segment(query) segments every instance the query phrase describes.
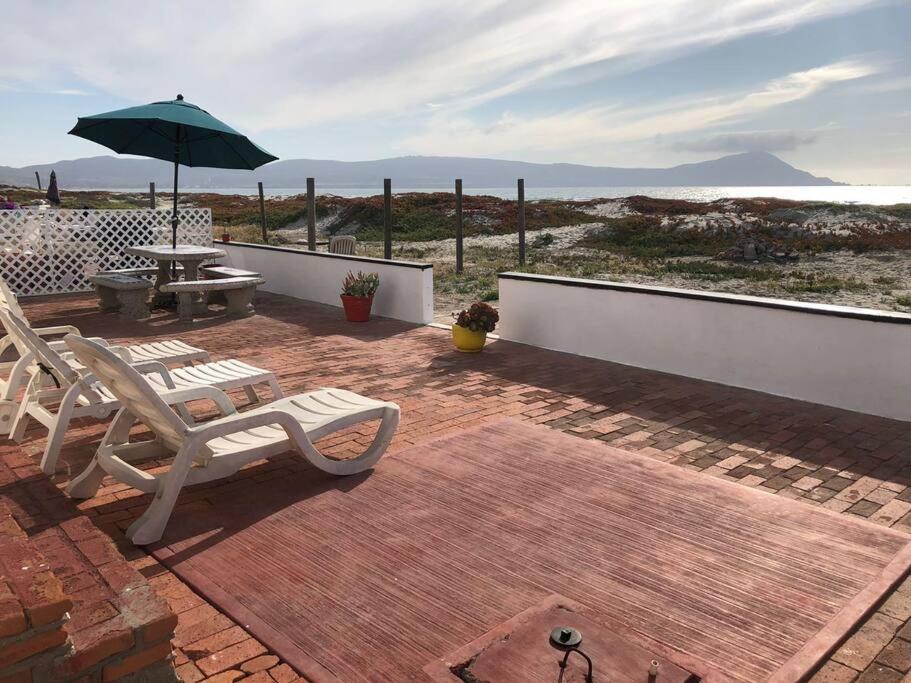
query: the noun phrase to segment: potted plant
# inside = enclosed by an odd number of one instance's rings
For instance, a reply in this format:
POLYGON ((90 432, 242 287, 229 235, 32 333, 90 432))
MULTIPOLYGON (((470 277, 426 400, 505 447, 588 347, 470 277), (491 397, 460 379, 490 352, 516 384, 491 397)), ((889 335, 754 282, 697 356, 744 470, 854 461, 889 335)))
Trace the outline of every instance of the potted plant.
POLYGON ((231 240, 231 236, 229 232, 225 231, 221 236, 221 240, 226 243, 230 242, 231 240))
POLYGON ((493 332, 499 319, 499 315, 496 309, 484 302, 475 302, 469 308, 454 315, 455 321, 452 327, 453 342, 460 352, 474 353, 480 352, 484 347, 487 333, 493 332))
POLYGON ((349 271, 344 281, 341 297, 347 320, 351 322, 365 322, 369 320, 373 297, 379 286, 379 278, 378 273, 364 273, 359 271, 356 275, 349 271))

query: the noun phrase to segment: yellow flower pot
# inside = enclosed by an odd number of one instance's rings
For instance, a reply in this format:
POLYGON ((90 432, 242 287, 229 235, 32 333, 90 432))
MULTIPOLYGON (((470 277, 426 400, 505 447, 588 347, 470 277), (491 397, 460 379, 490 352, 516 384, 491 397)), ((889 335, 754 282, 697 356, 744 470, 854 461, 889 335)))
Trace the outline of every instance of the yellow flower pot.
POLYGON ((486 341, 486 332, 482 331, 473 331, 468 328, 456 324, 452 324, 452 333, 453 341, 458 351, 468 353, 476 353, 482 350, 486 341))

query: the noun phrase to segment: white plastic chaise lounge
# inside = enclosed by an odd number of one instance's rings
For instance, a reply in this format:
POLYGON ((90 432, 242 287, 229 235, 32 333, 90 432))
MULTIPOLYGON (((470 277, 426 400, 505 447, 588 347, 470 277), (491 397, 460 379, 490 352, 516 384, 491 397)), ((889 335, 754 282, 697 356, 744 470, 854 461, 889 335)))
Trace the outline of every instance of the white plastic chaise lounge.
MULTIPOLYGON (((10 434, 12 427, 12 423, 18 408, 17 396, 20 389, 27 383, 34 360, 32 353, 20 354, 18 359, 0 362, 0 371, 6 375, 0 379, 0 435, 10 434)), ((208 352, 190 345, 178 339, 144 343, 125 347, 133 362, 158 361, 168 364, 178 364, 191 365, 195 362, 207 363, 211 360, 208 352)), ((76 326, 65 325, 37 328, 31 327, 21 308, 15 295, 4 280, 0 277, 0 307, 9 310, 27 324, 34 333, 41 337, 61 337, 65 334, 82 334, 76 326)), ((6 334, 0 341, 0 357, 14 344, 7 329, 6 334)), ((64 352, 68 351, 63 340, 49 341, 52 348, 64 352)), ((92 337, 100 343, 108 343, 101 339, 92 337)))
POLYGON ((247 464, 294 449, 319 469, 337 475, 352 475, 372 467, 384 453, 397 427, 400 412, 397 404, 373 400, 345 390, 326 388, 291 396, 239 414, 225 393, 208 386, 160 393, 135 370, 107 348, 72 334, 64 338, 78 359, 117 396, 123 406, 112 422, 90 466, 69 484, 68 494, 79 499, 94 496, 105 474, 142 491, 154 494, 151 504, 127 530, 127 536, 136 544, 150 544, 160 539, 182 487, 229 476, 247 464), (334 459, 322 455, 312 442, 353 424, 381 419, 374 441, 361 455, 348 459, 334 459), (170 407, 194 400, 214 401, 223 417, 198 425, 188 423, 170 407), (156 459, 175 456, 166 472, 147 473, 129 463, 139 460, 156 459), (129 443, 129 431, 138 420, 156 436, 154 441, 129 443))
MULTIPOLYGON (((23 439, 30 419, 35 419, 50 431, 40 465, 45 473, 53 475, 66 432, 72 419, 80 417, 106 418, 121 407, 115 395, 75 359, 68 360, 30 329, 25 322, 10 311, 0 308, 0 317, 21 354, 30 353, 34 355, 37 368, 29 382, 12 426, 11 438, 18 442, 23 439)), ((282 398, 282 392, 273 373, 232 359, 169 370, 161 361, 145 361, 128 365, 143 373, 144 381, 151 392, 165 393, 170 391, 217 387, 224 390, 243 388, 251 402, 258 402, 258 397, 253 387, 259 384, 267 385, 275 398, 282 398)), ((128 357, 124 350, 92 341, 95 346, 106 349, 127 364, 128 357)), ((176 407, 190 423, 192 418, 184 405, 176 407)))

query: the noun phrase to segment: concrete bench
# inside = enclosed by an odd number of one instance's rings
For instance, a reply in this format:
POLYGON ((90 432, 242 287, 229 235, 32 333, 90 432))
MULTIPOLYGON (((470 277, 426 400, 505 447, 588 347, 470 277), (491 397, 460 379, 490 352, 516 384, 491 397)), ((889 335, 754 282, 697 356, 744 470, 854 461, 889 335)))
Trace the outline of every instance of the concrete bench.
MULTIPOLYGON (((208 280, 215 279, 221 279, 237 277, 253 277, 258 278, 263 277, 261 273, 255 272, 218 264, 210 264, 201 267, 200 271, 203 278, 208 280)), ((222 304, 226 303, 226 297, 223 291, 210 291, 207 295, 207 304, 222 304)))
POLYGON ((133 320, 145 320, 151 315, 148 303, 148 293, 152 286, 150 281, 142 277, 117 273, 110 274, 99 274, 88 278, 98 293, 99 299, 99 308, 103 311, 118 311, 122 318, 133 320))
POLYGON ((255 272, 218 264, 204 265, 200 269, 205 279, 220 279, 236 277, 262 277, 261 273, 255 272))
MULTIPOLYGON (((163 293, 176 293, 178 298, 178 312, 180 320, 186 322, 192 322, 194 310, 193 295, 199 293, 223 292, 227 301, 226 314, 233 317, 248 317, 254 315, 254 309, 252 304, 256 286, 266 283, 263 277, 230 277, 217 279, 186 281, 176 281, 165 284, 160 288, 163 293)), ((206 310, 204 303, 201 310, 206 310)))
MULTIPOLYGON (((96 274, 101 276, 110 275, 129 275, 151 278, 157 277, 158 269, 157 265, 152 267, 130 268, 100 271, 96 274)), ((177 266, 177 273, 179 274, 183 272, 183 266, 179 264, 177 266)))

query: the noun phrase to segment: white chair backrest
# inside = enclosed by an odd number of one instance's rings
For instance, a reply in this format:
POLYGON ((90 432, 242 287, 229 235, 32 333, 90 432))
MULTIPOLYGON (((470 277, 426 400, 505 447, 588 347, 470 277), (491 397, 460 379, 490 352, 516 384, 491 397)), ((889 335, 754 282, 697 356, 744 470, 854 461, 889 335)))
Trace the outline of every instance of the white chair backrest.
POLYGON ((111 351, 95 342, 77 335, 69 334, 64 339, 79 361, 88 368, 101 383, 120 401, 121 405, 153 432, 169 447, 177 451, 183 443, 188 426, 169 406, 143 377, 140 373, 111 351))
POLYGON ((25 316, 19 304, 16 296, 9 287, 5 280, 0 276, 0 308, 6 308, 10 310, 19 317, 25 320, 25 316))
MULTIPOLYGON (((66 388, 81 381, 79 373, 74 369, 61 357, 59 353, 51 348, 45 340, 35 333, 24 319, 16 315, 12 310, 0 307, 0 319, 11 338, 19 354, 23 356, 29 353, 34 354, 36 361, 41 364, 43 370, 52 374, 62 388, 66 388)), ((89 400, 101 400, 87 385, 89 400)))
POLYGON ((356 247, 356 238, 352 236, 334 236, 330 238, 329 247, 329 252, 331 253, 345 255, 355 255, 356 247))

